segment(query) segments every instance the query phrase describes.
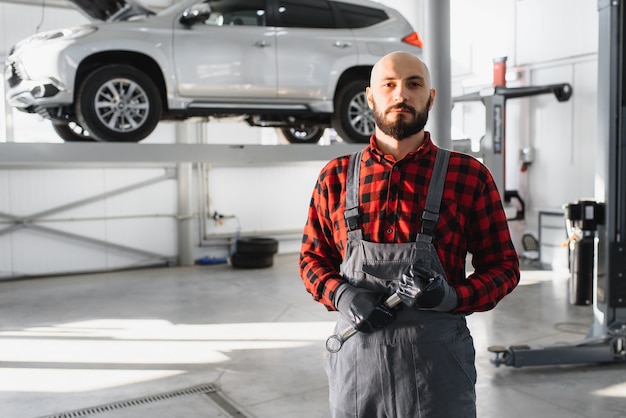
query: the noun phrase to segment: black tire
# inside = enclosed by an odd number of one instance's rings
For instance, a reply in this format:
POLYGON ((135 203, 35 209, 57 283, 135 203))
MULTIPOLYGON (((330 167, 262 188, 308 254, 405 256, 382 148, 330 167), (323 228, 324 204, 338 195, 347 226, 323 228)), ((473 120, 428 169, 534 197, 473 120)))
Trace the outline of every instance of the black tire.
POLYGON ((139 142, 152 132, 161 118, 162 104, 159 92, 154 82, 144 73, 130 65, 116 64, 104 66, 95 70, 85 78, 78 92, 76 107, 79 124, 88 130, 95 139, 110 142, 139 142))
POLYGON ((273 266, 273 255, 257 256, 252 256, 248 254, 244 254, 234 253, 230 258, 230 263, 233 268, 244 269, 253 269, 268 268, 273 266))
POLYGON ((278 241, 271 238, 256 238, 252 237, 250 238, 241 238, 236 241, 236 249, 235 253, 241 255, 248 255, 253 257, 260 256, 264 256, 276 254, 278 251, 278 241))
POLYGON ((289 143, 294 144, 316 144, 323 135, 325 128, 318 126, 309 126, 301 128, 289 127, 281 128, 281 132, 284 137, 289 143))
POLYGON ((52 126, 57 135, 66 142, 96 142, 95 138, 89 135, 89 133, 79 125, 73 122, 64 123, 54 121, 56 122, 52 122, 52 126))
POLYGON ((340 90, 336 98, 335 105, 335 112, 332 119, 332 126, 337 132, 338 136, 342 138, 345 142, 354 143, 368 143, 371 136, 374 132, 375 124, 372 110, 368 107, 366 92, 366 88, 370 83, 366 80, 355 80, 343 86, 340 90))

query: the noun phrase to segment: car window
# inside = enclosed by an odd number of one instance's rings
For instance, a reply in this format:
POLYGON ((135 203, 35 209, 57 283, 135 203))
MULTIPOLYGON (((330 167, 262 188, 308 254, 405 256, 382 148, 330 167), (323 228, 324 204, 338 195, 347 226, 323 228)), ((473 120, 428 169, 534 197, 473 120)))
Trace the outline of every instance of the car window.
POLYGON ((332 10, 327 0, 309 0, 305 2, 301 0, 280 0, 278 3, 278 26, 283 27, 321 28, 335 28, 336 26, 332 10))
POLYGON ((266 15, 265 0, 214 0, 207 2, 211 8, 211 16, 203 23, 207 25, 224 26, 266 26, 266 15))
POLYGON ((335 3, 337 6, 343 20, 342 25, 345 24, 347 28, 358 28, 367 27, 379 23, 388 19, 387 15, 383 10, 369 7, 345 3, 335 3))

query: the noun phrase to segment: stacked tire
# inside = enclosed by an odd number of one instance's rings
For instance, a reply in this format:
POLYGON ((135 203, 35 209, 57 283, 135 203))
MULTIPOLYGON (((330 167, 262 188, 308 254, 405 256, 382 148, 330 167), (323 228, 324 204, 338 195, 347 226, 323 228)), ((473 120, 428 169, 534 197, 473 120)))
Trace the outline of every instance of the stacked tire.
POLYGON ((255 237, 251 238, 241 238, 236 241, 235 251, 230 257, 230 263, 233 268, 246 269, 253 269, 268 268, 273 266, 273 257, 278 251, 278 241, 271 238, 262 238, 255 237))

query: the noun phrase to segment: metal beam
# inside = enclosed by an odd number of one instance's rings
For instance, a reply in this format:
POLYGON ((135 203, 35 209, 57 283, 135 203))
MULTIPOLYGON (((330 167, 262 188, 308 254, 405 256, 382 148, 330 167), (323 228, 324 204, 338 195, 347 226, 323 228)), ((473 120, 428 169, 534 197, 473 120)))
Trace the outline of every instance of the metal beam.
POLYGON ((364 148, 366 144, 348 144, 340 143, 328 146, 302 144, 292 145, 227 145, 193 144, 138 144, 116 143, 65 143, 59 144, 37 143, 0 143, 0 169, 7 168, 60 167, 64 168, 89 167, 96 165, 100 167, 134 166, 145 167, 161 167, 189 162, 194 163, 210 163, 214 165, 244 165, 260 163, 287 163, 309 161, 327 161, 338 156, 351 153, 364 148))

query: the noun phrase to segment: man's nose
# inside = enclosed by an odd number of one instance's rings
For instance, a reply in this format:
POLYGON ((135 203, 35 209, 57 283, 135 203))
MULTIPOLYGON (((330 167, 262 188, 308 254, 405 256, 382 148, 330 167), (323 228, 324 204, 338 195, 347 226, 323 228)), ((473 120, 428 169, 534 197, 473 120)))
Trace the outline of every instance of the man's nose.
POLYGON ((405 102, 407 99, 403 86, 398 86, 394 91, 393 99, 397 102, 405 102))

